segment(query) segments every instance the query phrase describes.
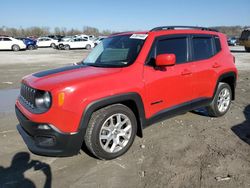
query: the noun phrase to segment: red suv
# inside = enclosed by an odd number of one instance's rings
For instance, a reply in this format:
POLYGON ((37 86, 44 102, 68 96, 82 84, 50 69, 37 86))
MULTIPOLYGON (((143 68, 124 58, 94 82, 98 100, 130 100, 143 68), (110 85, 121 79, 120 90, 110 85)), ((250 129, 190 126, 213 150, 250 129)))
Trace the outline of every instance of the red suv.
POLYGON ((104 40, 79 64, 32 74, 23 78, 19 97, 16 102, 16 114, 20 123, 17 127, 29 149, 36 154, 50 156, 69 156, 78 154, 82 146, 86 145, 90 152, 100 159, 113 159, 125 153, 132 144, 136 135, 142 137, 143 128, 160 120, 201 107, 206 107, 210 116, 218 117, 224 115, 229 109, 231 102, 235 97, 235 91, 237 72, 232 54, 230 53, 225 35, 209 28, 178 26, 166 26, 155 28, 147 32, 130 32, 114 34, 104 40))

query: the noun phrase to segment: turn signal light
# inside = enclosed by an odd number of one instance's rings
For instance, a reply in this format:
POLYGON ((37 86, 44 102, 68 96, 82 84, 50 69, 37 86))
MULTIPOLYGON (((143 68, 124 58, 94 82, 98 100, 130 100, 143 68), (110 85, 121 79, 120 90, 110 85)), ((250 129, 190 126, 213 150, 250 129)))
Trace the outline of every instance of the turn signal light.
POLYGON ((62 92, 61 91, 58 95, 58 105, 61 106, 64 104, 65 94, 62 92))

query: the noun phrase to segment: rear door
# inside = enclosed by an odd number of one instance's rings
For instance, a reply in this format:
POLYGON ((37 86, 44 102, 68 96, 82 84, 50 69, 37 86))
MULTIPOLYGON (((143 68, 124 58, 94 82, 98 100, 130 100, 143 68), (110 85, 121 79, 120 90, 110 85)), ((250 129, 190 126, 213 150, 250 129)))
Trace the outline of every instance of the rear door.
POLYGON ((12 47, 13 43, 11 39, 7 37, 3 37, 1 43, 1 49, 9 50, 13 48, 12 47))
POLYGON ((155 42, 148 57, 147 63, 144 69, 144 78, 145 82, 148 101, 147 105, 150 110, 150 116, 164 109, 169 108, 176 108, 181 106, 193 99, 193 63, 189 61, 189 37, 186 35, 174 35, 172 36, 167 36, 158 38, 155 42), (167 54, 172 53, 176 55, 176 65, 162 68, 156 67, 155 63, 155 59, 158 54, 167 54))
POLYGON ((77 38, 72 41, 71 48, 83 48, 81 43, 81 39, 79 38, 77 38))
POLYGON ((192 48, 191 49, 192 53, 191 54, 191 58, 195 65, 195 69, 193 70, 194 80, 194 97, 197 98, 210 98, 214 95, 213 94, 217 80, 217 72, 221 66, 222 62, 220 62, 221 50, 219 37, 211 35, 207 35, 203 34, 205 35, 192 35, 191 40, 191 44, 192 48))
POLYGON ((87 41, 89 41, 85 38, 81 39, 79 40, 81 40, 80 43, 80 48, 85 48, 88 43, 87 41))
POLYGON ((37 40, 37 45, 40 47, 44 47, 45 46, 44 41, 45 43, 44 39, 45 40, 44 38, 41 38, 37 40))
POLYGON ((44 44, 44 47, 50 47, 52 43, 52 39, 48 38, 45 38, 44 42, 43 46, 44 44))

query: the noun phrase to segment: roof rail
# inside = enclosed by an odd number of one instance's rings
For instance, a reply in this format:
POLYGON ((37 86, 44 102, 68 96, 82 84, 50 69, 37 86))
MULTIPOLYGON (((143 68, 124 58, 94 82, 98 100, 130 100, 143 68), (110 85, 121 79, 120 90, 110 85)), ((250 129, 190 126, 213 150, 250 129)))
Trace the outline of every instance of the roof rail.
POLYGON ((132 32, 133 31, 125 31, 121 32, 118 32, 110 34, 109 36, 118 35, 120 34, 132 32))
POLYGON ((213 31, 217 32, 219 31, 211 28, 202 27, 192 26, 159 26, 161 27, 156 27, 150 30, 150 31, 154 31, 167 30, 182 29, 195 29, 209 31, 213 31))

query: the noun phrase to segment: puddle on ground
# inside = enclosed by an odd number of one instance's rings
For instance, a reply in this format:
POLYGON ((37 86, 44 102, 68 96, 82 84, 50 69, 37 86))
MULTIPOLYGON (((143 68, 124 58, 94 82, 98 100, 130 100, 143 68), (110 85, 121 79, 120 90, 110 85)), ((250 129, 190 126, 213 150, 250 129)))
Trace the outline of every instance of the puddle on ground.
POLYGON ((5 90, 0 90, 0 113, 14 113, 15 111, 15 102, 19 94, 20 89, 3 89, 5 90))

